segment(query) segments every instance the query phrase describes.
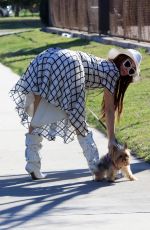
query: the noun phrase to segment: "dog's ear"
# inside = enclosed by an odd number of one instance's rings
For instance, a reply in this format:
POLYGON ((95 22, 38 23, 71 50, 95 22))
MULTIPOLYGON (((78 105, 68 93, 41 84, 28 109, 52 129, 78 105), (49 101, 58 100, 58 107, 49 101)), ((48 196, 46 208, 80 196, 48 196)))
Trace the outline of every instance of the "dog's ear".
POLYGON ((128 149, 127 143, 125 141, 124 148, 124 149, 128 149))

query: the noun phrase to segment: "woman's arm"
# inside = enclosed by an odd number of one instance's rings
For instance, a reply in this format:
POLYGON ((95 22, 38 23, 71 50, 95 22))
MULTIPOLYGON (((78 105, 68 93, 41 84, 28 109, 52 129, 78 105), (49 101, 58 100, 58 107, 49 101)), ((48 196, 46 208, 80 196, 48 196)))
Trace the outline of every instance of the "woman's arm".
POLYGON ((104 95, 105 111, 105 115, 107 131, 108 141, 108 145, 109 151, 114 143, 115 145, 115 117, 114 100, 114 96, 108 91, 110 90, 104 89, 104 95))

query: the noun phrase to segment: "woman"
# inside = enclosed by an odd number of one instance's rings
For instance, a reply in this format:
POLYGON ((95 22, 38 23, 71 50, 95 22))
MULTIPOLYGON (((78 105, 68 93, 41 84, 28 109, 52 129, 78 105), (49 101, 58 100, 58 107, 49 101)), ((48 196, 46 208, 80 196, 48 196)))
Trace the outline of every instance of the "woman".
POLYGON ((28 127, 28 132, 26 135, 26 147, 25 154, 27 163, 26 170, 32 177, 32 179, 41 179, 46 177, 41 171, 41 159, 39 154, 41 147, 42 137, 45 137, 49 140, 54 140, 57 135, 63 137, 65 144, 73 140, 74 135, 77 135, 78 140, 88 164, 91 173, 95 176, 95 180, 98 180, 98 173, 97 164, 99 160, 99 156, 97 148, 92 136, 92 132, 89 131, 85 117, 85 88, 104 88, 104 93, 102 107, 102 116, 106 123, 108 138, 108 146, 110 150, 115 143, 115 115, 119 120, 123 107, 123 102, 124 94, 128 86, 133 80, 139 76, 139 68, 142 57, 138 51, 131 49, 111 49, 108 55, 108 60, 102 59, 82 52, 78 52, 65 49, 55 48, 51 48, 39 54, 32 62, 31 62, 26 71, 10 92, 16 104, 16 108, 21 119, 22 124, 28 127))

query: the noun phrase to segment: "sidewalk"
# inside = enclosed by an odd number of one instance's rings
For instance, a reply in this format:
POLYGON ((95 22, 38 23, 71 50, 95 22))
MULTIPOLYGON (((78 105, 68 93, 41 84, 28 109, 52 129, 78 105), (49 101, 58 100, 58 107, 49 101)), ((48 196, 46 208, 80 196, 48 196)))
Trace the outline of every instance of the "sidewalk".
MULTIPOLYGON (((130 182, 123 178, 119 179, 116 183, 111 184, 106 182, 93 182, 88 170, 86 163, 81 150, 76 140, 65 146, 60 138, 55 142, 49 142, 45 140, 42 152, 43 153, 42 166, 44 172, 47 172, 47 179, 33 182, 24 170, 25 163, 24 154, 24 136, 26 129, 20 125, 20 121, 14 109, 14 105, 8 95, 8 92, 17 80, 18 76, 11 72, 11 70, 0 64, 0 105, 1 103, 0 112, 0 182, 0 230, 12 229, 19 230, 17 229, 46 230, 50 229, 79 230, 93 230, 97 229, 104 230, 129 230, 133 229, 140 230, 147 229, 149 225, 150 211, 150 165, 136 159, 132 158, 132 170, 139 180, 134 182, 130 182)), ((95 140, 102 155, 107 151, 107 140, 100 132, 93 130, 95 140)))
POLYGON ((4 30, 0 29, 0 37, 3 36, 14 34, 19 34, 20 33, 32 31, 31 29, 19 29, 13 30, 15 29, 10 29, 4 30))

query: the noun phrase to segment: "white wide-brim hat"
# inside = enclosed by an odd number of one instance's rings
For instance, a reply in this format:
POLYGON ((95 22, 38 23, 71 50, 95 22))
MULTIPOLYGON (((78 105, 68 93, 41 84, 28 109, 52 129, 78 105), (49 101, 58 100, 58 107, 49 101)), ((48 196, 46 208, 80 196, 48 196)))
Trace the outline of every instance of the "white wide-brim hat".
POLYGON ((137 78, 139 77, 140 69, 140 65, 142 58, 142 56, 139 51, 138 51, 134 49, 124 49, 118 48, 120 49, 113 48, 109 51, 108 56, 109 59, 114 59, 118 56, 122 54, 126 55, 131 58, 134 62, 136 66, 136 72, 134 76, 132 77, 137 78))

